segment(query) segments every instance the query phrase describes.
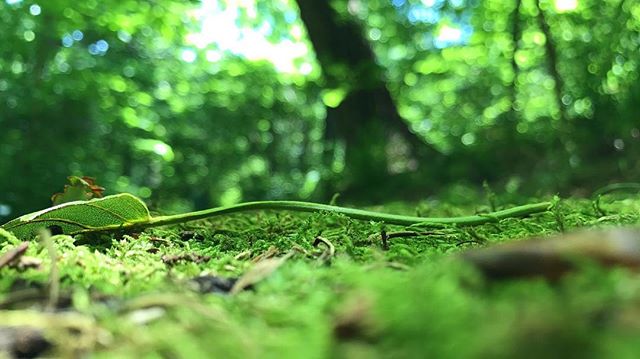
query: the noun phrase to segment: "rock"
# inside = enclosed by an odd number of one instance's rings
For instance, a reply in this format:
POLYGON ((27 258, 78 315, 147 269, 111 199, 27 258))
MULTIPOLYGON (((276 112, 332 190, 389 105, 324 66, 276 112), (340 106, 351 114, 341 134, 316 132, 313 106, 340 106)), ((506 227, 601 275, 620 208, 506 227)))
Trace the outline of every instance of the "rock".
POLYGON ((557 279, 576 267, 576 262, 585 259, 606 266, 622 266, 634 269, 640 268, 640 228, 629 227, 600 230, 588 230, 548 237, 541 237, 495 245, 485 248, 466 251, 461 254, 460 258, 476 267, 487 277, 491 279, 501 279, 523 277, 544 277, 551 280, 557 279))

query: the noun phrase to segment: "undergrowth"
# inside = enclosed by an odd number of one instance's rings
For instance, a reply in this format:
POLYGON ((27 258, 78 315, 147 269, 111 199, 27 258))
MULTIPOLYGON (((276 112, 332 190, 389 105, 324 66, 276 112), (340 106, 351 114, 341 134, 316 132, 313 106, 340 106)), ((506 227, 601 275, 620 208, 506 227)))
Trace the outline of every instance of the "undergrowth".
MULTIPOLYGON (((89 353, 92 357, 197 358, 255 358, 259 357, 326 358, 432 358, 571 357, 636 357, 640 351, 640 277, 622 268, 606 269, 589 264, 555 282, 534 279, 493 282, 486 279, 456 256, 458 252, 495 243, 586 228, 639 224, 640 200, 631 198, 607 202, 605 196, 596 211, 590 199, 564 199, 554 211, 519 219, 509 219, 470 228, 413 229, 355 220, 336 214, 260 213, 235 215, 134 233, 76 239, 62 235, 50 237, 56 254, 54 267, 46 247, 34 240, 23 255, 33 262, 21 268, 7 266, 0 269, 0 323, 5 326, 41 328, 54 356, 73 357, 89 353), (225 279, 240 277, 268 259, 284 258, 245 289, 234 294, 206 291, 194 277, 225 279), (49 286, 52 270, 58 273, 60 290, 57 296, 49 286)), ((369 209, 420 216, 453 216, 492 210, 488 204, 460 206, 427 200, 415 205, 395 203, 369 209)), ((0 231, 0 254, 21 244, 10 233, 0 231)))

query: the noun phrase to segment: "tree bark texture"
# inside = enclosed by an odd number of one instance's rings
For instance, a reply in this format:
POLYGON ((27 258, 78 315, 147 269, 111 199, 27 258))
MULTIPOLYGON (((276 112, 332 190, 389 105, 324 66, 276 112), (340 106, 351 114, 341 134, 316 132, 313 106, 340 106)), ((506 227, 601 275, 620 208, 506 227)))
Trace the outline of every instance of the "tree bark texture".
POLYGON ((345 147, 345 171, 341 191, 347 192, 362 185, 368 189, 377 184, 382 185, 389 176, 389 160, 385 147, 392 136, 400 137, 408 146, 411 157, 427 151, 432 158, 438 153, 414 134, 400 116, 391 95, 386 86, 384 69, 377 63, 371 47, 363 35, 361 27, 353 18, 339 14, 332 6, 329 0, 297 0, 302 19, 322 70, 326 89, 347 88, 346 98, 335 108, 328 108, 325 131, 325 139, 330 143, 342 143, 345 147))

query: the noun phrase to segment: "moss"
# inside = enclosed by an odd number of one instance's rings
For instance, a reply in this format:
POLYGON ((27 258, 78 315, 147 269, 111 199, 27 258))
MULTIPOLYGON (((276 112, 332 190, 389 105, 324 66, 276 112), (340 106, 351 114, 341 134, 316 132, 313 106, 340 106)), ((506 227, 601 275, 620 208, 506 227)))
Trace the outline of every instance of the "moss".
MULTIPOLYGON (((488 283, 474 270, 451 258, 453 254, 469 248, 581 228, 640 223, 640 199, 608 200, 604 195, 601 205, 607 213, 597 213, 590 200, 570 199, 562 201, 560 212, 541 214, 522 219, 508 219, 471 228, 449 227, 423 231, 354 220, 335 214, 256 213, 229 216, 182 225, 150 229, 143 233, 77 241, 67 236, 54 236, 63 297, 69 300, 71 309, 92 324, 70 330, 74 323, 46 320, 45 315, 64 315, 33 311, 48 300, 48 292, 37 291, 30 299, 15 299, 27 289, 46 288, 51 263, 46 250, 33 241, 24 255, 42 260, 40 268, 20 270, 8 267, 0 269, 0 300, 4 300, 0 320, 44 327, 60 354, 91 351, 95 357, 212 357, 399 358, 422 357, 454 358, 513 357, 628 357, 640 349, 636 339, 640 331, 640 277, 623 269, 608 270, 587 264, 555 284, 536 279, 488 283), (201 275, 237 277, 252 267, 257 257, 288 254, 292 256, 272 274, 249 290, 234 295, 200 294, 192 290, 188 279, 201 275), (319 234, 335 247, 335 256, 329 259, 325 245, 312 245, 319 234), (212 257, 207 261, 191 261, 186 253, 212 257), (381 235, 383 229, 389 235, 388 250, 383 249, 381 235), (169 264, 162 260, 170 255, 188 258, 169 264)), ((489 208, 480 200, 464 208, 430 201, 415 204, 395 203, 385 210, 414 215, 416 207, 430 216, 456 215, 489 208)), ((12 235, 2 232, 1 253, 20 243, 12 235)))

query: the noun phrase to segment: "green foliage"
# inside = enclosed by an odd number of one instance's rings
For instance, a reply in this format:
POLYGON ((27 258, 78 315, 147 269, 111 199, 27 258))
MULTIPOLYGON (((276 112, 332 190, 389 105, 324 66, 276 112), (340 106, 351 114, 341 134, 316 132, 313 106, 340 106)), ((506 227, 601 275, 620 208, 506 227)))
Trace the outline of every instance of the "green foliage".
POLYGON ((142 223, 147 223, 150 219, 149 211, 144 203, 138 198, 132 195, 124 193, 86 201, 80 201, 68 202, 33 213, 21 216, 2 225, 3 229, 13 232, 18 237, 24 239, 32 239, 41 229, 55 227, 52 231, 71 235, 88 231, 102 231, 106 229, 113 229, 124 228, 142 223))
POLYGON ((212 45, 205 49, 197 49, 185 42, 188 35, 199 32, 201 27, 191 14, 201 5, 188 2, 137 3, 133 2, 72 4, 66 1, 53 1, 42 4, 24 2, 0 2, 0 43, 12 46, 0 49, 0 101, 7 109, 0 117, 0 141, 3 149, 0 170, 30 181, 0 181, 1 203, 11 209, 11 216, 46 206, 47 190, 70 173, 75 175, 94 174, 114 193, 131 192, 147 199, 154 193, 153 202, 182 210, 220 203, 226 192, 235 190, 243 198, 296 196, 299 186, 305 183, 311 163, 317 163, 323 107, 311 98, 314 90, 300 87, 300 77, 277 74, 272 65, 263 61, 253 62, 212 45), (181 59, 186 50, 200 52, 193 64, 181 59), (206 60, 205 51, 218 54, 219 59, 206 60), (19 163, 29 163, 24 169, 19 163))
POLYGON ((631 120, 638 105, 638 42, 635 30, 640 24, 637 14, 638 5, 632 1, 609 1, 587 0, 575 1, 576 7, 564 9, 559 1, 531 0, 515 1, 435 1, 425 2, 409 0, 387 1, 368 1, 366 6, 350 7, 350 12, 361 20, 379 58, 388 70, 389 83, 402 115, 416 132, 422 134, 430 143, 461 161, 472 161, 474 170, 455 169, 459 176, 478 176, 478 183, 483 179, 498 180, 504 175, 531 177, 531 164, 540 172, 538 185, 549 186, 553 183, 584 183, 607 172, 602 178, 630 176, 637 164, 640 134, 636 122, 631 120), (484 159, 495 158, 499 152, 500 162, 488 164, 484 159), (550 45, 554 47, 555 59, 550 52, 550 45))
MULTIPOLYGON (((328 84, 320 70, 294 1, 260 1, 235 4, 220 2, 213 10, 195 2, 136 3, 132 1, 71 3, 61 0, 39 4, 25 0, 0 2, 0 103, 5 110, 0 116, 0 173, 11 174, 0 179, 0 215, 5 218, 44 207, 52 185, 61 185, 65 175, 95 174, 112 193, 131 192, 160 207, 180 211, 254 199, 291 198, 328 199, 345 179, 345 146, 326 144, 326 111, 349 97, 351 72, 333 68, 343 83, 328 84), (235 16, 237 27, 248 34, 264 34, 264 51, 243 52, 218 42, 201 41, 211 30, 205 18, 226 11, 235 16), (291 66, 273 60, 270 56, 294 48, 297 52, 291 66)), ((565 190, 575 184, 589 189, 615 179, 631 180, 637 169, 640 133, 636 121, 638 89, 638 5, 629 0, 579 0, 575 9, 559 9, 555 1, 422 1, 412 0, 353 2, 341 0, 331 2, 341 18, 356 18, 385 73, 385 78, 399 110, 409 128, 446 156, 442 159, 408 159, 401 144, 390 142, 386 153, 368 154, 364 143, 359 157, 386 156, 390 173, 355 173, 361 178, 384 177, 374 188, 361 190, 399 197, 396 188, 419 187, 431 195, 441 184, 466 180, 478 186, 483 180, 532 192, 565 190)))

